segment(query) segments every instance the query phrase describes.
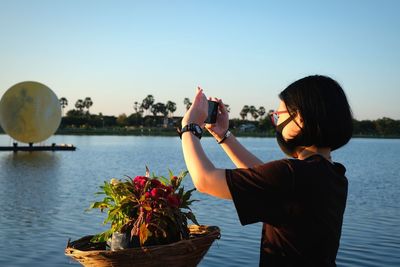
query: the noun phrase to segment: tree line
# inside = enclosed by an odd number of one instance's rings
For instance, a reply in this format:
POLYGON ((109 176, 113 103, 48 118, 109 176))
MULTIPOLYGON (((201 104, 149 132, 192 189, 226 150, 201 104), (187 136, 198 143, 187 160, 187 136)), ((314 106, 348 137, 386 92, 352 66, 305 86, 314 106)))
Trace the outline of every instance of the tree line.
MULTIPOLYGON (((93 100, 89 97, 77 100, 74 105, 74 108, 68 111, 63 116, 60 128, 102 128, 125 127, 154 127, 175 128, 180 121, 181 117, 175 117, 174 114, 177 108, 177 104, 169 99, 166 103, 156 102, 153 95, 147 95, 141 102, 135 101, 132 106, 133 112, 128 115, 124 113, 117 116, 108 116, 101 113, 97 114, 91 114, 90 109, 93 105, 93 100)), ((269 114, 272 110, 267 111, 263 106, 257 108, 253 105, 244 105, 239 114, 240 118, 230 119, 230 128, 242 131, 247 131, 264 132, 269 135, 274 135, 274 129, 271 124, 269 114)), ((354 135, 358 136, 385 137, 400 137, 400 120, 395 120, 385 117, 375 120, 353 120, 354 135)), ((60 104, 64 113, 65 109, 69 104, 67 98, 61 97, 60 104)), ((184 105, 187 111, 192 104, 189 98, 183 98, 184 105)), ((226 104, 229 113, 230 111, 229 105, 226 104)))

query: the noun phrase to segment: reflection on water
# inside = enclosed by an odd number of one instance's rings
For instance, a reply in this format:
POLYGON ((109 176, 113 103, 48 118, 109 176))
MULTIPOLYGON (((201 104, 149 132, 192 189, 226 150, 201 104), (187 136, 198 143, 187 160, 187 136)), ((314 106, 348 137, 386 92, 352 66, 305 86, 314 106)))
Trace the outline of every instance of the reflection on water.
MULTIPOLYGON (((1 155, 0 160, 1 175, 0 184, 0 196, 2 211, 2 215, 0 219, 0 238, 3 242, 0 246, 1 249, 14 248, 31 250, 32 242, 32 238, 47 234, 48 230, 52 228, 54 215, 59 212, 58 207, 60 200, 57 196, 59 185, 58 171, 60 162, 57 154, 48 152, 20 152, 16 153, 10 152, 1 155)), ((36 242, 40 242, 39 237, 36 242)))
POLYGON ((12 153, 0 158, 0 164, 2 172, 0 195, 1 200, 7 200, 6 208, 13 210, 14 214, 13 218, 8 218, 20 222, 26 222, 25 226, 29 226, 34 220, 39 219, 43 212, 51 212, 55 205, 59 201, 57 197, 58 181, 57 172, 59 165, 59 160, 57 154, 53 153, 12 153))
MULTIPOLYGON (((84 235, 97 233, 105 229, 102 223, 104 215, 97 211, 83 212, 97 198, 94 194, 103 181, 112 177, 123 178, 124 174, 132 176, 144 174, 144 166, 148 165, 155 174, 167 175, 168 168, 177 172, 185 169, 179 138, 159 137, 82 136, 54 136, 50 142, 61 143, 71 143, 77 146, 78 150, 74 152, 0 152, 0 205, 1 209, 0 224, 0 266, 78 266, 63 254, 68 238, 76 239, 84 235)), ((400 188, 400 165, 397 161, 400 150, 400 140, 355 139, 349 145, 333 154, 335 160, 345 164, 349 181, 349 195, 344 220, 342 237, 337 260, 338 266, 400 266, 400 197, 398 193, 400 188)), ((199 266, 258 266, 261 224, 241 226, 234 207, 231 201, 216 199, 196 192, 193 197, 201 201, 195 203, 193 209, 200 223, 220 226, 223 237, 214 244, 199 266)), ((264 138, 241 138, 242 143, 264 161, 283 157, 274 139, 264 138)), ((203 138, 202 142, 206 152, 218 168, 234 168, 234 166, 212 138, 203 138)), ((185 188, 193 188, 189 177, 184 182, 185 188)), ((0 135, 0 144, 6 144, 6 137, 0 135)))

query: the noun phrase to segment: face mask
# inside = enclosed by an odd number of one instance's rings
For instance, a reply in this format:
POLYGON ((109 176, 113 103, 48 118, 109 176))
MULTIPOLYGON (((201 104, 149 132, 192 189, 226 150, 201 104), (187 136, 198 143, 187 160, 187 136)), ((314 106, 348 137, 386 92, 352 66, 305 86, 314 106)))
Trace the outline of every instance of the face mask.
POLYGON ((301 132, 295 137, 292 139, 285 140, 282 134, 282 132, 285 126, 293 120, 293 117, 290 117, 280 124, 276 126, 276 137, 278 144, 283 152, 287 155, 291 157, 297 157, 297 153, 295 153, 297 147, 302 145, 302 136, 301 132))

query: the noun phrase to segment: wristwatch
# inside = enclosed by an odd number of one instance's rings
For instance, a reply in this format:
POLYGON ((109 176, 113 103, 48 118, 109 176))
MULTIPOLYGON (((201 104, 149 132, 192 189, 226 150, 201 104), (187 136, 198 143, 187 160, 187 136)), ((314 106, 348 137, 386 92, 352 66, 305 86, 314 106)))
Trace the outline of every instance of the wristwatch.
POLYGON ((201 139, 203 132, 202 128, 197 124, 193 123, 191 123, 185 126, 181 129, 178 128, 177 130, 180 137, 182 140, 182 135, 183 133, 188 131, 190 132, 200 139, 201 139))
POLYGON ((224 135, 222 139, 219 141, 216 142, 219 144, 221 144, 228 138, 232 135, 230 131, 228 130, 227 130, 224 135))

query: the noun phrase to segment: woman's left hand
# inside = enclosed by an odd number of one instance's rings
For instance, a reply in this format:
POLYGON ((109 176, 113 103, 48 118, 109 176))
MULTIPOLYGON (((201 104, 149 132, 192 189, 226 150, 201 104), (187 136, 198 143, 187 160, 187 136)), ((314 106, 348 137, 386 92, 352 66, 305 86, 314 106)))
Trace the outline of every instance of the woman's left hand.
POLYGON ((197 87, 196 95, 192 104, 188 111, 185 114, 182 120, 182 127, 183 127, 190 123, 194 123, 200 125, 203 129, 205 125, 204 121, 207 119, 208 113, 208 101, 201 88, 197 87))

